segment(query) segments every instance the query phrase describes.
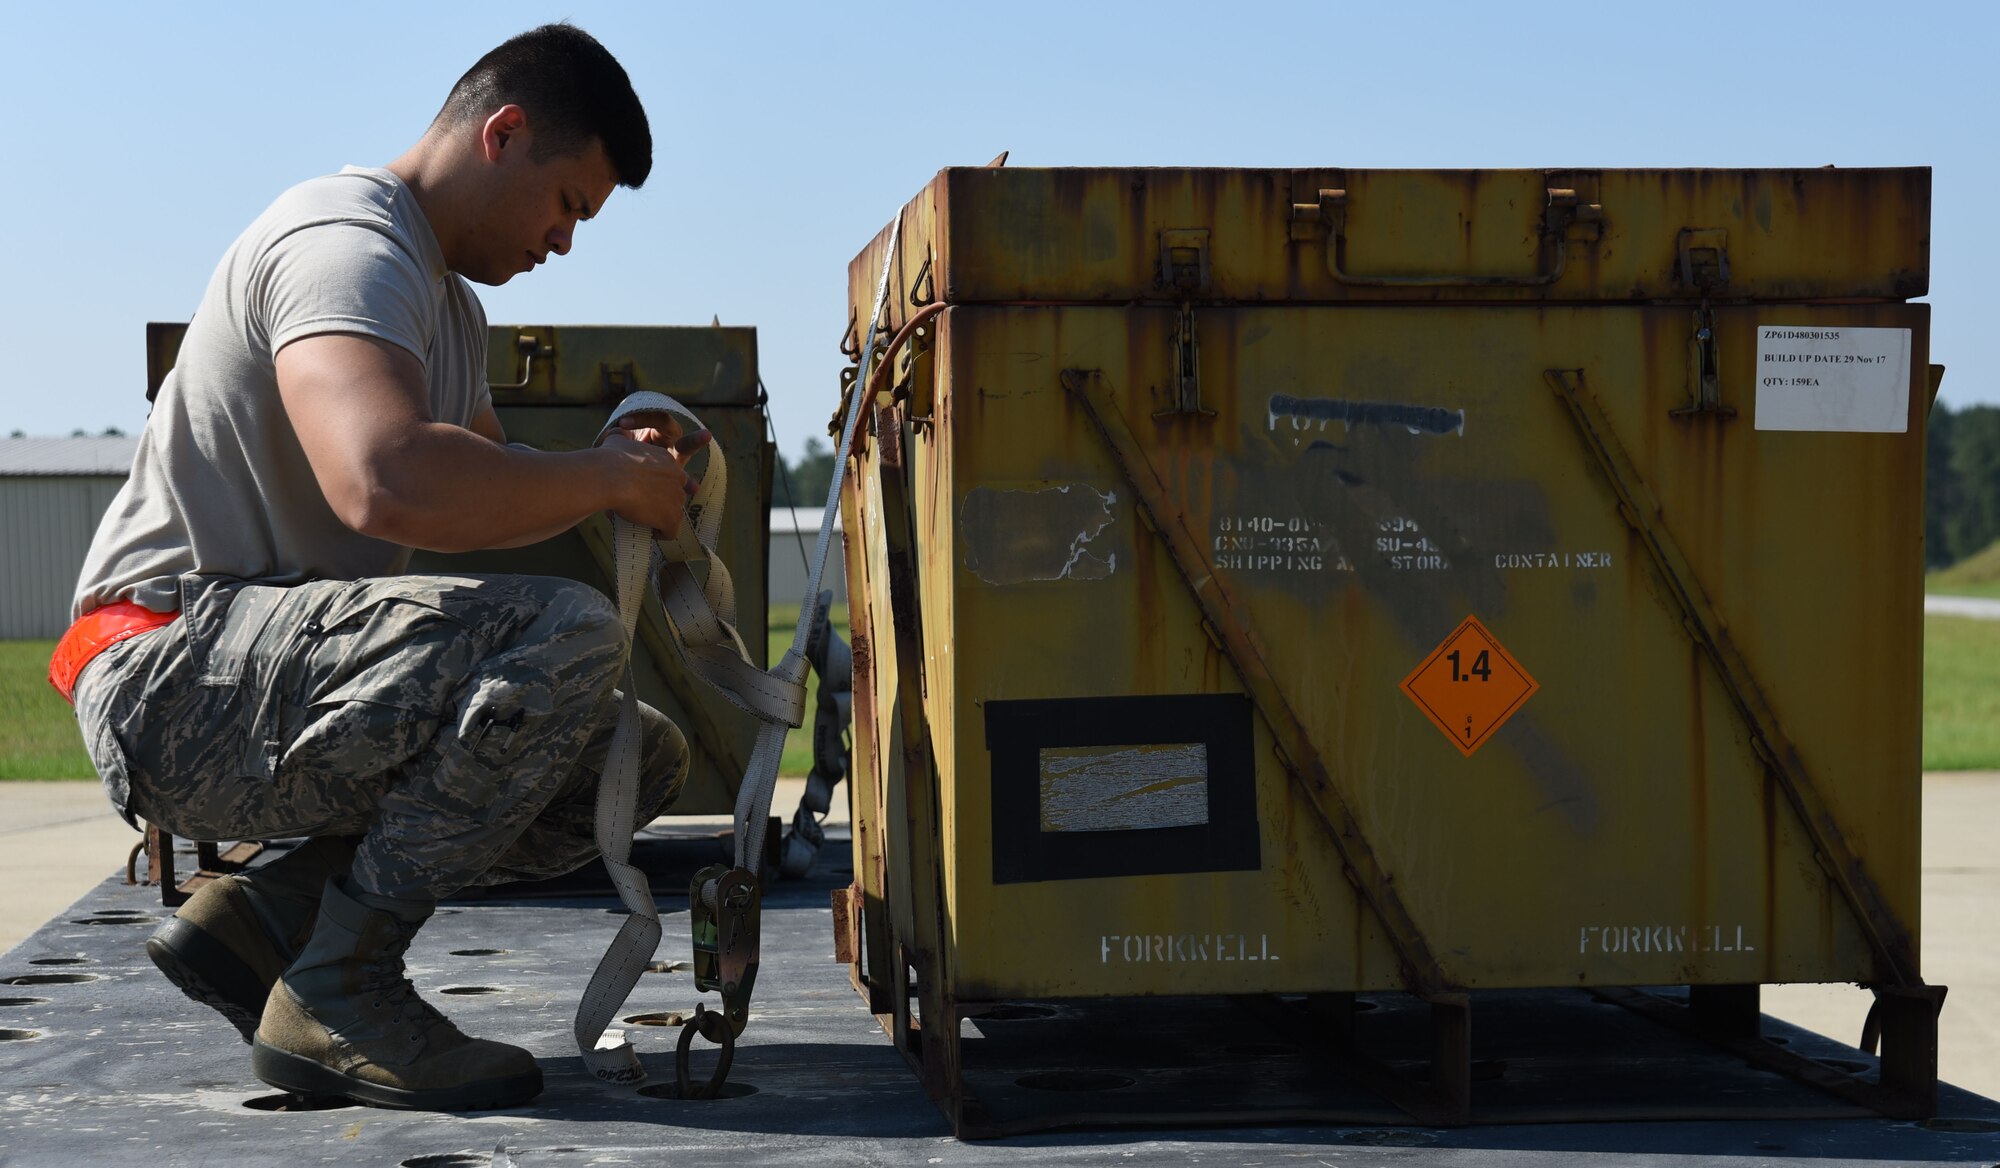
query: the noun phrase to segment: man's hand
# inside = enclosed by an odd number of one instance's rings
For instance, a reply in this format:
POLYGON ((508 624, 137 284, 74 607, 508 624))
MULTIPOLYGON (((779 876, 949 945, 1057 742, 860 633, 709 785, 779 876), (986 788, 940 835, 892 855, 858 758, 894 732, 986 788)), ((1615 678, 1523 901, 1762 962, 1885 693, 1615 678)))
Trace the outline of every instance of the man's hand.
POLYGON ((708 445, 712 437, 706 429, 684 437, 680 423, 669 413, 647 411, 621 417, 617 428, 607 435, 603 448, 621 459, 616 474, 623 489, 613 511, 629 522, 647 527, 669 540, 680 532, 688 501, 698 492, 699 484, 686 470, 695 453, 708 445))

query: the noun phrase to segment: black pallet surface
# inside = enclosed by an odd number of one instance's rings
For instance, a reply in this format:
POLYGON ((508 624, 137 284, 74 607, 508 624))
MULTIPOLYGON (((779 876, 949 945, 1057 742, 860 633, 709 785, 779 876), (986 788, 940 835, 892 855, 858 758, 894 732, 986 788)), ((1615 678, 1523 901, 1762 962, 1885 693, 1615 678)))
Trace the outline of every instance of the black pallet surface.
MULTIPOLYGON (((1475 996, 1477 1095, 1495 1110, 1650 1100, 1810 1118, 1421 1127, 1335 1075, 1249 1011, 1216 999, 1024 1004, 965 1024, 967 1081, 997 1117, 1057 1110, 1154 1114, 1157 1128, 1061 1132, 989 1142, 958 1142, 833 961, 828 890, 845 881, 846 841, 831 839, 814 879, 776 885, 763 907, 763 959, 753 1011, 730 1080, 748 1093, 713 1101, 683 1101, 600 1084, 581 1069, 569 1037, 576 997, 617 925, 614 899, 500 893, 451 904, 420 934, 409 959, 417 986, 470 1033, 525 1045, 541 1060, 548 1088, 530 1107, 468 1116, 349 1107, 298 1111, 250 1075, 248 1049, 219 1017, 187 1001, 148 962, 142 942, 165 913, 156 890, 111 878, 0 959, 0 1164, 564 1166, 594 1164, 1158 1164, 1451 1166, 1977 1164, 2000 1162, 2000 1104, 1951 1087, 1941 1089, 1939 1120, 1841 1119, 1838 1101, 1572 990, 1475 996), (1369 1124, 1176 1128, 1199 1111, 1319 1106, 1380 1112, 1369 1124)), ((655 869, 655 893, 670 911, 659 971, 646 974, 620 1017, 690 1010, 697 1000, 686 966, 686 916, 670 866, 655 869)), ((1421 1073, 1423 1011, 1399 995, 1368 995, 1356 1029, 1390 1063, 1421 1073)), ((654 1090, 672 1082, 675 1028, 630 1025, 654 1090)), ((1809 1057, 1866 1064, 1864 1053, 1766 1017, 1763 1029, 1809 1057)), ((698 1043, 697 1072, 709 1066, 713 1051, 698 1043)))

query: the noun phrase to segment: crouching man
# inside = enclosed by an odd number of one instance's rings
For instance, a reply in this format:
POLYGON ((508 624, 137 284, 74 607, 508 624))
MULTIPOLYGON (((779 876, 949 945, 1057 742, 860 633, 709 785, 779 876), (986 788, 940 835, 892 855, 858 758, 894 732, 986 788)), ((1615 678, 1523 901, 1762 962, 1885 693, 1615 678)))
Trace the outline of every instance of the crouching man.
MULTIPOLYGON (((214 274, 144 431, 131 475, 98 529, 50 677, 73 700, 89 752, 117 809, 190 839, 310 837, 274 863, 208 884, 149 940, 151 958, 192 998, 220 1012, 252 1043, 255 1074, 282 1089, 388 1106, 457 1110, 516 1106, 541 1091, 541 1072, 525 1049, 466 1036, 413 992, 402 956, 440 898, 464 886, 559 874, 593 859, 594 794, 616 720, 624 643, 616 611, 597 590, 566 580, 517 576, 400 576, 412 548, 452 551, 528 545, 604 510, 671 535, 696 487, 683 465, 707 435, 683 435, 669 419, 632 425, 592 451, 547 454, 507 445, 485 384, 486 319, 467 281, 496 285, 570 250, 573 234, 619 186, 640 187, 652 165, 649 123, 623 69, 597 41, 570 25, 547 25, 505 42, 464 74, 419 142, 384 169, 351 168, 289 189, 233 243, 214 274)), ((674 800, 689 764, 681 732, 645 708, 642 822, 674 800)))

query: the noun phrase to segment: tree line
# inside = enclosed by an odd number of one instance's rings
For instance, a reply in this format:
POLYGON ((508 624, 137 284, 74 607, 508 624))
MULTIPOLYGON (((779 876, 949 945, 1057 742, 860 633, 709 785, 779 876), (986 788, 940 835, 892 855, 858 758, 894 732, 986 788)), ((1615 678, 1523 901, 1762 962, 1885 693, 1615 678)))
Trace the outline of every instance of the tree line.
POLYGON ((806 507, 819 508, 825 505, 834 467, 834 452, 818 438, 808 438, 803 453, 796 462, 788 462, 781 451, 775 452, 770 495, 772 507, 806 507))
POLYGON ((1954 412, 1940 402, 1933 406, 1927 427, 1928 455, 1926 482, 1925 523, 1927 569, 1943 568, 1978 553, 2000 539, 2000 407, 1976 404, 1954 412))

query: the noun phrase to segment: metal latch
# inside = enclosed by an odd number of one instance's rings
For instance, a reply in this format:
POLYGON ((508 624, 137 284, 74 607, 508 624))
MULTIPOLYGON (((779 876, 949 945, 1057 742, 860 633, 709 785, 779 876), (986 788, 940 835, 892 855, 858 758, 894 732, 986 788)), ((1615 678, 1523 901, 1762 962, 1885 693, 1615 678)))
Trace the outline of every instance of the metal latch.
POLYGON ((1182 295, 1208 291, 1211 275, 1208 229, 1165 229, 1160 232, 1160 285, 1182 295))
POLYGON ((1204 408, 1201 402, 1199 348, 1192 302, 1182 302, 1171 340, 1170 357, 1169 407, 1154 413, 1155 417, 1186 415, 1214 418, 1215 412, 1204 408))
POLYGON ((1713 415, 1720 419, 1733 418, 1738 411, 1720 401, 1719 360, 1713 312, 1705 299, 1693 316, 1691 335, 1688 344, 1688 372, 1689 404, 1670 411, 1670 417, 1687 418, 1702 415, 1713 415))
POLYGON ((1721 420, 1734 417, 1737 410, 1720 402, 1719 355, 1715 335, 1715 318, 1708 299, 1728 285, 1731 278, 1725 228, 1682 228, 1677 235, 1677 279, 1681 287, 1700 293, 1701 301, 1693 316, 1688 347, 1689 404, 1671 411, 1669 415, 1679 419, 1711 414, 1721 420))

